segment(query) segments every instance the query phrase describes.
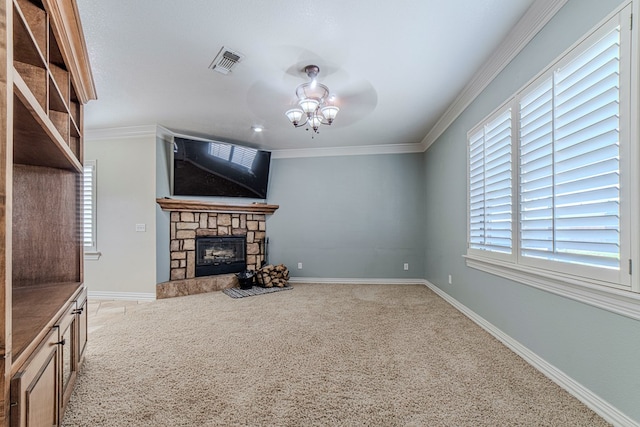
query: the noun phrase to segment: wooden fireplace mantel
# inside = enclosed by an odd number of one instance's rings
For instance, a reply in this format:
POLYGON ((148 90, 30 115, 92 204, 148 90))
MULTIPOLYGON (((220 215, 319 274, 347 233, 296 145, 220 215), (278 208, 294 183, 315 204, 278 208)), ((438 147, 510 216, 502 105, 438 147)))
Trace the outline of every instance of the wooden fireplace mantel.
POLYGON ((185 200, 166 198, 157 198, 157 202, 163 210, 168 211, 208 212, 227 213, 243 213, 266 214, 273 214, 280 206, 263 203, 243 204, 229 204, 210 202, 195 200, 185 200))

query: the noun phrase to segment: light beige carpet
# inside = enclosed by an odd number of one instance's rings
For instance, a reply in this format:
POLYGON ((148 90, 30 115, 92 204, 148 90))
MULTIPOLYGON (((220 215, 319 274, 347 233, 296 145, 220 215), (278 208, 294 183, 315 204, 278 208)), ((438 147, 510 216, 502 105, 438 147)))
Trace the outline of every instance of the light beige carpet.
POLYGON ((423 285, 295 285, 291 291, 234 300, 221 292, 168 299, 139 306, 110 325, 92 333, 84 366, 64 419, 63 426, 384 426, 600 426, 606 423, 423 285))

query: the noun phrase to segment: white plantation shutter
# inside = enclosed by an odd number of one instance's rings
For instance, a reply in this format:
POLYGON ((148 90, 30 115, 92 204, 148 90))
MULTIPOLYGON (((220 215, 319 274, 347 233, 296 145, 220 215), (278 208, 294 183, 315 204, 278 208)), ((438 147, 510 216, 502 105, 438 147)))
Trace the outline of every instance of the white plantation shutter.
POLYGON ((511 254, 513 245, 512 236, 512 134, 511 111, 509 107, 474 131, 470 132, 469 139, 469 247, 473 249, 504 254, 511 254))
POLYGON ((551 288, 564 289, 560 283, 585 284, 629 290, 640 293, 640 280, 633 273, 633 263, 640 263, 637 249, 640 226, 637 221, 638 202, 637 183, 640 178, 640 149, 638 143, 637 113, 640 103, 637 87, 640 81, 638 62, 634 57, 637 49, 632 46, 633 34, 630 28, 632 4, 627 4, 594 29, 517 93, 509 101, 468 133, 469 152, 468 215, 468 265, 507 277, 516 275, 526 283, 543 283, 551 288), (506 137, 513 129, 514 141, 513 166, 506 155, 511 143, 506 137), (513 181, 508 177, 507 170, 512 170, 513 181), (511 224, 511 213, 518 219, 511 224), (510 197, 518 201, 512 207, 510 197))
POLYGON ((546 254, 553 251, 553 227, 554 223, 553 200, 553 167, 552 82, 549 78, 520 100, 520 236, 521 254, 527 256, 534 256, 538 254, 546 254))
POLYGON ((610 269, 620 269, 620 104, 620 28, 616 27, 568 63, 555 71, 541 83, 535 83, 520 100, 520 236, 521 256, 610 269))
POLYGON ((84 165, 83 182, 83 240, 85 251, 96 251, 96 218, 95 214, 96 208, 96 160, 87 160, 84 165))

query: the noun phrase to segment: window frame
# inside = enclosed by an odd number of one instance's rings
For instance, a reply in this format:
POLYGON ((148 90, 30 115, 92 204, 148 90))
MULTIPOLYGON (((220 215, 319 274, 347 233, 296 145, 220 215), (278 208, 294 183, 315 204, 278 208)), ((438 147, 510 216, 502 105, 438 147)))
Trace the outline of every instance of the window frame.
POLYGON ((82 237, 84 256, 85 260, 98 260, 101 254, 98 250, 97 245, 97 164, 97 160, 85 160, 83 167, 83 175, 82 179, 83 187, 83 211, 82 215, 83 221, 83 239, 82 237), (85 204, 84 201, 86 197, 86 183, 85 178, 86 168, 92 168, 91 181, 91 196, 91 221, 92 241, 92 245, 85 244, 84 237, 85 212, 84 208, 85 204))
POLYGON ((620 228, 621 232, 620 273, 628 273, 626 268, 627 258, 633 263, 636 271, 640 266, 638 262, 638 252, 640 248, 640 223, 631 216, 640 206, 640 192, 632 187, 638 188, 640 178, 640 148, 631 142, 638 139, 640 125, 638 121, 640 55, 632 55, 632 48, 638 45, 639 39, 637 25, 626 31, 625 19, 631 20, 631 15, 638 17, 639 2, 626 2, 621 5, 521 88, 502 105, 467 133, 467 156, 469 155, 469 137, 506 105, 516 103, 512 111, 512 129, 517 133, 512 142, 514 160, 512 166, 515 177, 512 190, 513 214, 514 259, 502 259, 484 251, 477 251, 470 248, 470 159, 467 157, 467 253, 464 257, 467 266, 583 302, 640 320, 640 283, 638 274, 628 274, 630 280, 618 282, 596 278, 583 267, 564 263, 560 269, 550 268, 549 263, 521 262, 520 212, 519 103, 522 96, 538 82, 542 82, 557 68, 570 61, 592 46, 590 42, 600 33, 611 29, 610 21, 617 19, 621 29, 621 61, 627 61, 626 65, 620 65, 620 79, 626 79, 627 89, 620 88, 621 104, 626 103, 627 107, 620 107, 620 121, 626 120, 628 125, 620 125, 620 228), (626 38, 623 46, 622 38, 626 38))
MULTIPOLYGON (((609 286, 622 289, 630 289, 631 279, 625 264, 626 260, 631 259, 629 236, 628 230, 630 226, 629 193, 629 174, 630 168, 627 148, 630 144, 629 115, 631 101, 629 97, 631 77, 627 74, 630 69, 631 44, 629 39, 623 41, 622 37, 630 37, 630 31, 624 31, 624 21, 629 19, 630 8, 624 7, 612 16, 602 22, 580 40, 579 44, 556 60, 534 79, 516 93, 516 104, 519 105, 521 100, 547 80, 551 80, 554 88, 553 79, 555 72, 570 63, 590 48, 605 35, 618 25, 622 27, 620 33, 621 40, 620 65, 620 81, 627 80, 620 84, 619 121, 620 193, 620 270, 614 271, 592 266, 577 265, 555 260, 540 259, 523 256, 521 252, 520 213, 520 174, 518 173, 518 187, 515 193, 518 199, 515 203, 517 208, 517 264, 573 275, 579 277, 596 278, 604 286, 609 286), (626 52, 621 51, 624 46, 626 52), (623 158, 627 164, 623 165, 623 158)), ((520 158, 519 153, 516 162, 520 158)))
MULTIPOLYGON (((516 236, 514 226, 516 217, 514 193, 511 193, 511 203, 512 207, 511 214, 511 238, 512 242, 511 253, 498 252, 479 249, 471 248, 471 193, 470 182, 471 178, 470 147, 467 143, 467 243, 467 254, 476 256, 492 258, 498 260, 515 262, 516 258, 515 243, 516 236)), ((504 103, 490 114, 467 133, 467 142, 474 135, 503 114, 508 110, 511 110, 511 182, 515 185, 517 179, 514 167, 516 160, 514 153, 514 143, 517 137, 517 123, 514 122, 514 117, 515 97, 512 97, 504 103)))

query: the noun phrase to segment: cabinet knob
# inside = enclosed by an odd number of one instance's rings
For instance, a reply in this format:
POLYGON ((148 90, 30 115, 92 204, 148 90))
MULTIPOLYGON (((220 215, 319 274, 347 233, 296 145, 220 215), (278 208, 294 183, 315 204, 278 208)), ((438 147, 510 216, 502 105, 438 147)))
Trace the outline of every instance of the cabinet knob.
POLYGON ((66 343, 66 339, 64 338, 58 342, 54 343, 57 345, 61 345, 64 346, 66 343))
POLYGON ((73 314, 82 314, 82 313, 84 309, 84 307, 77 309, 73 311, 73 314))

